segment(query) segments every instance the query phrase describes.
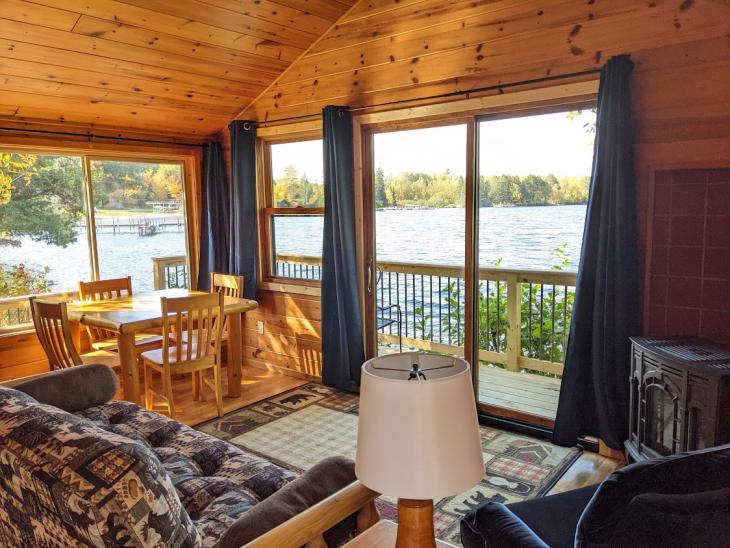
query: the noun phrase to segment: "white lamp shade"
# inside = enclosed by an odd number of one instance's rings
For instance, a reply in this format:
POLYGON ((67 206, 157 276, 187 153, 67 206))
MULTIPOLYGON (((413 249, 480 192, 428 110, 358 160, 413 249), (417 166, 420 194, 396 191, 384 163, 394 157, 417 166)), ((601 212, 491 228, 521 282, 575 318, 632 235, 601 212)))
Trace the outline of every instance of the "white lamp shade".
POLYGON ((389 496, 411 499, 437 499, 458 494, 471 488, 483 478, 485 471, 469 365, 459 358, 419 353, 402 353, 371 359, 362 366, 357 448, 355 472, 359 480, 370 489, 389 496), (419 364, 427 380, 408 380, 412 364, 419 364))

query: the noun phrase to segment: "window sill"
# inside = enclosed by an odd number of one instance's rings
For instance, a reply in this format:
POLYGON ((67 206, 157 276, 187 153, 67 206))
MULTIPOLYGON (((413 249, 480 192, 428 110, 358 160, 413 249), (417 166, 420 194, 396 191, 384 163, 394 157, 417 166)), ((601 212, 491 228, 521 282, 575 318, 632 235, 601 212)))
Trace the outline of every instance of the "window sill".
POLYGON ((258 290, 271 291, 285 293, 291 293, 312 296, 321 296, 321 288, 318 286, 304 285, 293 283, 289 283, 265 281, 258 284, 258 290))
POLYGON ((17 328, 4 328, 0 330, 0 340, 17 336, 26 336, 34 334, 35 330, 33 326, 21 326, 17 328))

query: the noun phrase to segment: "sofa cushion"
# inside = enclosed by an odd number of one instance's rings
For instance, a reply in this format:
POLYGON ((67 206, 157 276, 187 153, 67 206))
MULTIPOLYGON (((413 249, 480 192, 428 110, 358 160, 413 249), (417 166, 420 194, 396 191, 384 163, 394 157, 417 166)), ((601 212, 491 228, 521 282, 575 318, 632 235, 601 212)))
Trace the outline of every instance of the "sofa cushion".
POLYGON ((243 515, 256 505, 270 496, 295 478, 296 474, 265 460, 245 452, 226 442, 193 429, 173 420, 125 401, 112 401, 103 405, 79 411, 77 415, 91 421, 99 427, 114 433, 137 441, 153 451, 170 477, 186 510, 200 533, 204 545, 212 545, 219 541, 224 533, 243 515))
POLYGON ((50 372, 15 385, 13 388, 32 396, 36 401, 56 407, 65 411, 72 412, 103 404, 113 399, 118 387, 118 383, 116 373, 106 365, 96 364, 89 364, 50 372))
POLYGON ((112 432, 103 430, 95 424, 51 406, 40 404, 26 393, 0 387, 0 546, 196 546, 201 544, 200 535, 181 503, 172 481, 156 456, 147 446, 112 432))
MULTIPOLYGON (((321 461, 239 518, 221 538, 220 548, 235 548, 240 547, 304 511, 355 481, 354 463, 345 457, 331 457, 321 461)), ((342 527, 336 527, 324 534, 328 545, 336 546, 346 539, 350 531, 354 530, 353 521, 355 517, 351 516, 342 527)))

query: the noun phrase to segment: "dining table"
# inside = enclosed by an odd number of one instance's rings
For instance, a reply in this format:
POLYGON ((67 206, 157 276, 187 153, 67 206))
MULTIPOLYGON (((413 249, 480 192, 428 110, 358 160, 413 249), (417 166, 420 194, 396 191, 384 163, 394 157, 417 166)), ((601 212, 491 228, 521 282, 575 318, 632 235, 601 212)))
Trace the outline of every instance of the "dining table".
MULTIPOLYGON (((79 324, 105 329, 116 333, 120 364, 124 399, 141 405, 140 375, 135 347, 135 333, 160 328, 163 323, 161 304, 161 297, 175 298, 200 294, 204 292, 184 289, 165 289, 134 294, 130 297, 95 301, 72 301, 67 304, 68 320, 79 324)), ((228 397, 237 397, 241 396, 242 364, 242 314, 258 307, 258 303, 254 300, 226 296, 224 300, 224 313, 228 318, 228 343, 227 361, 228 397)))

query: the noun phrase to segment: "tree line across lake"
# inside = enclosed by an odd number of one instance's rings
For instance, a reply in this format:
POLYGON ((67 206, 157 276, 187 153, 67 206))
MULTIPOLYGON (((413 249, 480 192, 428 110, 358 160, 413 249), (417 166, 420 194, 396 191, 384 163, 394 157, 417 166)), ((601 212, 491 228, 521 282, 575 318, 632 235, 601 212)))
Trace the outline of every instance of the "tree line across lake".
MULTIPOLYGON (((501 206, 582 204, 588 202, 589 176, 528 175, 524 176, 501 174, 499 175, 480 175, 480 207, 501 206)), ((463 207, 465 195, 465 180, 463 176, 453 174, 448 171, 434 174, 405 172, 385 175, 382 169, 377 169, 375 177, 374 197, 376 208, 401 208, 424 207, 432 208, 463 207)), ((287 166, 283 176, 274 181, 274 197, 277 207, 324 207, 324 191, 322 182, 311 182, 305 174, 299 175, 294 166, 287 166)))

